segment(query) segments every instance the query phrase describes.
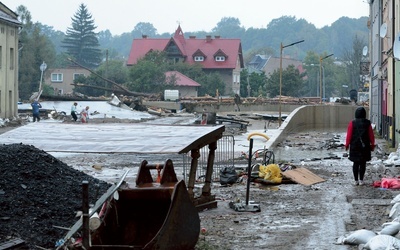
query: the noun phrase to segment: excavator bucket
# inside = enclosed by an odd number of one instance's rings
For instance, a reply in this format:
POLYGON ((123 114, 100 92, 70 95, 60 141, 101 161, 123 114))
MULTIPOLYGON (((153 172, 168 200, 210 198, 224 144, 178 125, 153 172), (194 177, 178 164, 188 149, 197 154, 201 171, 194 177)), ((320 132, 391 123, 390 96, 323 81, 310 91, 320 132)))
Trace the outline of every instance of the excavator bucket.
POLYGON ((194 249, 198 239, 200 231, 200 219, 196 208, 190 198, 184 181, 178 181, 171 160, 167 160, 165 164, 149 165, 147 161, 143 161, 139 169, 135 187, 121 186, 118 192, 118 200, 115 195, 102 210, 106 211, 101 219, 102 221, 100 227, 91 233, 91 249, 109 248, 122 249, 194 249), (158 170, 158 177, 155 182, 149 170, 158 170))

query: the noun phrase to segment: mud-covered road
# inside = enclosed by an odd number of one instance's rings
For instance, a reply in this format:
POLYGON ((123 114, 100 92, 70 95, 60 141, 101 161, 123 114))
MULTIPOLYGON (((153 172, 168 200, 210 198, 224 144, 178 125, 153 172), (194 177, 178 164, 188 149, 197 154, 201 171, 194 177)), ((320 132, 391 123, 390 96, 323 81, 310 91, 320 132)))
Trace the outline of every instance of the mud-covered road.
MULTIPOLYGON (((212 190, 218 201, 218 208, 200 212, 202 231, 196 249, 358 249, 358 246, 338 244, 338 238, 358 229, 366 229, 378 232, 382 228, 382 224, 389 221, 388 212, 391 207, 390 200, 400 192, 396 190, 375 188, 370 185, 385 176, 390 177, 399 175, 397 167, 368 165, 365 179, 367 186, 352 186, 351 161, 341 156, 345 149, 335 148, 338 157, 324 159, 329 150, 320 148, 321 142, 334 137, 344 141, 344 132, 339 134, 311 131, 289 135, 286 141, 282 142, 280 150, 299 150, 298 155, 305 159, 293 159, 292 155, 287 161, 298 167, 305 167, 326 181, 309 186, 294 184, 268 185, 252 183, 250 191, 250 199, 260 203, 261 212, 236 212, 229 207, 228 202, 239 199, 244 200, 246 196, 246 182, 238 183, 224 188, 217 182, 213 183, 212 190), (315 153, 321 151, 320 159, 306 157, 315 153)), ((44 171, 47 164, 35 165, 42 160, 56 162, 63 167, 68 166, 74 169, 91 168, 98 163, 104 168, 116 169, 132 167, 132 157, 116 154, 104 156, 85 154, 73 157, 67 156, 56 157, 59 162, 43 153, 32 151, 32 155, 22 162, 31 167, 21 173, 21 177, 15 179, 16 175, 9 171, 20 167, 19 162, 22 158, 18 157, 1 164, 2 180, 0 188, 0 196, 3 208, 7 201, 3 195, 13 195, 7 185, 12 185, 13 191, 29 189, 30 184, 42 185, 33 181, 36 166, 44 171), (5 181, 4 176, 11 179, 5 181)), ((52 228, 48 244, 43 243, 43 226, 51 227, 52 221, 45 224, 46 220, 50 215, 45 212, 28 220, 16 220, 14 215, 2 213, 2 225, 8 224, 8 230, 0 230, 0 238, 3 241, 17 235, 28 241, 41 240, 31 244, 49 248, 58 237, 52 228), (36 231, 42 234, 38 237, 32 237, 36 231), (28 223, 43 221, 36 224, 28 223), (32 236, 27 236, 30 231, 32 236)), ((51 178, 42 177, 43 185, 32 187, 31 200, 36 196, 43 207, 43 202, 38 198, 52 191, 58 202, 69 202, 72 197, 61 200, 60 195, 65 193, 64 181, 58 176, 58 183, 47 183, 51 178), (53 187, 48 191, 47 186, 53 187)), ((20 216, 31 214, 37 204, 27 203, 20 206, 18 212, 20 216)), ((387 156, 384 147, 385 141, 378 138, 379 147, 374 156, 381 159, 387 156)), ((99 175, 102 170, 89 172, 99 175)), ((253 129, 264 124, 254 124, 253 129)), ((77 200, 74 207, 68 210, 76 210, 77 200)), ((68 178, 72 178, 68 169, 68 178)))

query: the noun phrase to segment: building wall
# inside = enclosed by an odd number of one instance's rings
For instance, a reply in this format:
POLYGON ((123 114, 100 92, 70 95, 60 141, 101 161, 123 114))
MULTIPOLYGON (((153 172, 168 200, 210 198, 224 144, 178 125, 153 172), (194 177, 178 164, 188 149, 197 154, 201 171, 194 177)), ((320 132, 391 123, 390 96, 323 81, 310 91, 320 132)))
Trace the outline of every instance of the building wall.
POLYGON ((176 87, 175 88, 180 91, 179 92, 181 98, 184 97, 196 97, 198 96, 197 87, 183 86, 178 86, 176 87))
MULTIPOLYGON (((395 101, 396 99, 400 100, 400 63, 398 60, 394 60, 394 84, 395 88, 394 93, 394 98, 395 103, 394 110, 395 117, 394 121, 395 127, 394 132, 395 130, 395 142, 398 143, 400 142, 400 115, 395 115, 397 114, 395 113, 400 114, 400 101, 395 101)), ((396 0, 394 3, 394 11, 395 15, 394 18, 395 22, 394 26, 394 30, 393 34, 397 36, 400 32, 400 0, 396 0)))
MULTIPOLYGON (((270 57, 265 66, 264 69, 263 69, 266 75, 267 76, 271 75, 275 71, 277 70, 278 72, 280 69, 280 58, 272 57, 270 57)), ((287 66, 294 65, 295 68, 298 68, 300 66, 302 66, 302 61, 297 60, 289 58, 282 58, 282 69, 284 70, 289 67, 287 66)))
POLYGON ((372 123, 377 125, 378 132, 381 133, 382 129, 382 114, 381 110, 382 94, 382 80, 378 76, 380 68, 382 63, 381 46, 381 39, 379 35, 379 31, 382 23, 382 19, 381 10, 382 0, 375 0, 371 2, 370 7, 369 25, 370 31, 369 51, 370 63, 371 67, 370 72, 371 81, 370 88, 370 119, 372 123))
POLYGON ((68 68, 64 69, 50 69, 45 72, 44 79, 44 83, 51 86, 54 90, 54 94, 57 95, 68 94, 73 92, 74 86, 72 85, 74 81, 74 75, 77 74, 82 74, 86 77, 90 75, 90 73, 88 70, 81 68, 68 68), (55 74, 62 75, 62 78, 57 80, 52 80, 52 75, 55 74))
MULTIPOLYGON (((219 73, 222 79, 225 84, 225 91, 222 93, 222 91, 220 89, 219 92, 223 95, 229 96, 233 96, 234 95, 233 90, 233 71, 230 69, 203 69, 204 72, 209 73, 215 72, 219 73)), ((210 96, 214 96, 217 94, 215 93, 206 93, 209 94, 210 96)))
MULTIPOLYGON (((10 118, 17 117, 18 113, 18 105, 17 107, 18 99, 18 25, 6 23, 0 20, 0 118, 10 118)), ((9 10, 5 11, 9 13, 9 10)))
POLYGON ((240 60, 238 59, 236 64, 236 68, 232 71, 232 95, 237 94, 240 96, 240 75, 241 71, 240 60))

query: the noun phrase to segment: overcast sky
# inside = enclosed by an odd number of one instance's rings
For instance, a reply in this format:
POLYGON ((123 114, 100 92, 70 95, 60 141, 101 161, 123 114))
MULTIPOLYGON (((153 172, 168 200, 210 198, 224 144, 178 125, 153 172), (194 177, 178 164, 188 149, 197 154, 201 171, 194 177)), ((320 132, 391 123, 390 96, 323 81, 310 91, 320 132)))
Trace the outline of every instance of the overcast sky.
POLYGON ((61 31, 65 32, 67 27, 71 27, 71 18, 77 11, 80 4, 84 3, 94 19, 97 31, 108 30, 114 35, 119 35, 133 30, 138 22, 147 22, 153 24, 159 34, 166 32, 173 33, 180 24, 184 32, 206 31, 210 32, 224 16, 237 18, 246 29, 250 27, 257 28, 265 28, 271 20, 284 16, 293 16, 298 19, 303 18, 318 28, 331 24, 342 16, 357 18, 369 15, 369 6, 366 0, 287 0, 283 1, 261 0, 252 0, 246 1, 240 0, 173 0, 169 1, 163 0, 116 0, 112 1, 100 0, 4 0, 1 2, 14 11, 20 5, 25 5, 31 14, 33 22, 40 22, 61 31))

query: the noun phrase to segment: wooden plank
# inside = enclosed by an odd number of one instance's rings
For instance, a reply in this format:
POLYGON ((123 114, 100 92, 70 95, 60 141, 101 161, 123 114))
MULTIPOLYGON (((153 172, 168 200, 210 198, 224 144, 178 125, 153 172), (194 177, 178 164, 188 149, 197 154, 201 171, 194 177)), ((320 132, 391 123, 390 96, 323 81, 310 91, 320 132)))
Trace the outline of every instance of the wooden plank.
POLYGON ((295 168, 297 169, 290 170, 283 172, 282 171, 282 175, 295 182, 299 184, 307 185, 307 186, 326 181, 322 178, 316 175, 310 171, 304 168, 295 168))

